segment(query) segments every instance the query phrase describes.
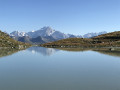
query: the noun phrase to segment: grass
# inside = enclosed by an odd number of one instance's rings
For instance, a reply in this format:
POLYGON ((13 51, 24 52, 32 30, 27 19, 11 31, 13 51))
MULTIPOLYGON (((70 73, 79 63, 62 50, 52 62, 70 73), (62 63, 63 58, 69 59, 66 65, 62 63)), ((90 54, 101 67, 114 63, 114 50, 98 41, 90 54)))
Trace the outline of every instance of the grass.
POLYGON ((47 47, 56 47, 54 48, 59 47, 63 47, 61 48, 69 47, 73 47, 71 48, 78 47, 120 47, 120 31, 116 32, 114 32, 106 34, 100 35, 99 36, 88 39, 86 38, 70 38, 57 41, 44 44, 43 44, 40 46, 47 47))
POLYGON ((0 47, 3 47, 14 48, 18 49, 23 48, 30 46, 30 44, 25 43, 17 41, 13 39, 7 34, 1 31, 0 32, 0 47))

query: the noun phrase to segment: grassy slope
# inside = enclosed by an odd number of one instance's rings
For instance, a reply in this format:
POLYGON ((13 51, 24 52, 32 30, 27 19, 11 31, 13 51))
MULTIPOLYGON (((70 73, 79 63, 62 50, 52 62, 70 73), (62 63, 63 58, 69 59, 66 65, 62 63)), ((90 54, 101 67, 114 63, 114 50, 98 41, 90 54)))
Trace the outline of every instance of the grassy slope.
POLYGON ((1 31, 0 32, 0 47, 9 47, 16 48, 20 46, 20 45, 23 46, 28 46, 30 45, 25 43, 19 42, 17 41, 12 39, 12 38, 9 37, 9 35, 1 31))
POLYGON ((116 46, 120 47, 120 31, 116 31, 118 32, 113 32, 106 34, 100 35, 96 37, 92 38, 94 42, 96 42, 96 41, 100 43, 95 43, 96 47, 97 46, 101 45, 99 46, 114 46, 118 47, 116 46))
POLYGON ((114 32, 106 34, 100 35, 96 37, 89 39, 83 38, 85 39, 81 38, 70 38, 57 41, 49 43, 47 43, 40 46, 51 47, 62 47, 60 46, 67 47, 103 47, 116 46, 120 46, 120 31, 117 32, 114 32))

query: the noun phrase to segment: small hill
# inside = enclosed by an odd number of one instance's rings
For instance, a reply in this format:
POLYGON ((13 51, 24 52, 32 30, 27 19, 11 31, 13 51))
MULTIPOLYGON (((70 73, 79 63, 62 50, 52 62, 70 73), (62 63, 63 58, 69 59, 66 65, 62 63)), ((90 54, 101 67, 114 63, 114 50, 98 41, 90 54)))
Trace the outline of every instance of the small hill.
POLYGON ((7 34, 1 31, 0 32, 0 47, 3 48, 3 47, 6 48, 4 47, 9 48, 7 47, 11 48, 15 48, 18 49, 16 48, 21 49, 25 47, 29 46, 29 44, 24 43, 14 40, 7 34))
POLYGON ((93 43, 96 45, 107 46, 119 47, 120 45, 120 31, 116 31, 116 32, 107 33, 107 34, 100 35, 96 37, 92 38, 93 39, 93 43))
POLYGON ((85 38, 87 39, 79 38, 67 38, 69 39, 65 39, 53 42, 49 43, 43 44, 40 46, 51 47, 75 47, 84 46, 85 47, 92 46, 92 39, 89 39, 85 38))
POLYGON ((109 42, 107 41, 116 41, 120 40, 120 31, 115 31, 117 32, 113 32, 106 34, 101 35, 94 37, 93 38, 93 39, 97 39, 103 41, 107 42, 105 41, 109 42))
POLYGON ((115 47, 119 47, 120 45, 120 31, 117 32, 114 32, 106 34, 100 35, 99 36, 88 39, 86 38, 73 38, 65 39, 57 41, 51 43, 47 43, 40 46, 51 47, 111 47, 111 46, 115 47))

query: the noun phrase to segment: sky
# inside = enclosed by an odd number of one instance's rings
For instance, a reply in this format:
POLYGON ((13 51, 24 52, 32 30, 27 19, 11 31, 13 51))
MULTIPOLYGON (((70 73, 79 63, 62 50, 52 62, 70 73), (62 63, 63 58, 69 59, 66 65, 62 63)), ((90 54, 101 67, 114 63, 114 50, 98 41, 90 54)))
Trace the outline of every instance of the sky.
POLYGON ((60 31, 67 34, 68 33, 79 35, 80 35, 91 32, 96 32, 105 31, 109 32, 118 31, 120 30, 120 0, 0 0, 0 30, 5 31, 9 33, 13 31, 24 31, 26 32, 34 30, 38 30, 43 27, 45 26, 49 26, 56 30, 60 31))

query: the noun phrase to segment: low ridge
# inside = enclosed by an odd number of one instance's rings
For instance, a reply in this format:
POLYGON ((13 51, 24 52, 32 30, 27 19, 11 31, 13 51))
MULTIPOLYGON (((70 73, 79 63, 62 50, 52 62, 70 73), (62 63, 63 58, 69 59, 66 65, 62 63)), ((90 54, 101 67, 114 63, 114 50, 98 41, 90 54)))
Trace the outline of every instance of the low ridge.
POLYGON ((118 32, 113 32, 106 34, 100 35, 89 39, 83 38, 70 38, 57 41, 50 43, 43 44, 40 46, 49 47, 119 47, 120 45, 120 31, 116 31, 118 32))
POLYGON ((9 48, 7 47, 12 48, 21 49, 26 47, 30 45, 31 44, 27 44, 22 42, 17 41, 13 39, 7 34, 1 31, 0 32, 0 47, 3 48, 3 47, 6 48, 4 47, 9 48))

